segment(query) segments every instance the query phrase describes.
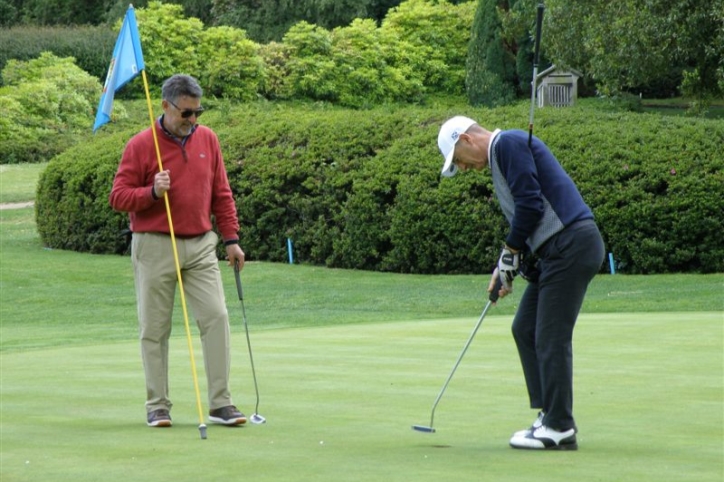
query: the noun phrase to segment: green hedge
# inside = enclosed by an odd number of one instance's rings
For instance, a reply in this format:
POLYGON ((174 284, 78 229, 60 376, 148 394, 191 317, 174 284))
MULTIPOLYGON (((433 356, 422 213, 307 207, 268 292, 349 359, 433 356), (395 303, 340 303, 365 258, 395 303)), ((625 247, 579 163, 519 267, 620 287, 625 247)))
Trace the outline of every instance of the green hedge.
POLYGON ((37 188, 35 208, 37 230, 45 245, 52 248, 101 254, 126 252, 125 238, 120 233, 129 226, 127 216, 115 212, 109 207, 108 198, 119 158, 126 142, 136 130, 98 137, 93 137, 87 142, 80 143, 52 160, 42 174, 37 188))
MULTIPOLYGON (((0 88, 0 100, 5 110, 0 119, 0 164, 31 162, 43 162, 64 151, 87 135, 92 125, 91 115, 97 102, 96 93, 100 86, 96 79, 75 65, 73 57, 59 58, 48 52, 44 52, 37 58, 27 61, 10 60, 0 73, 7 84, 0 88)), ((122 107, 115 111, 114 118, 123 117, 124 111, 122 107)))
MULTIPOLYGON (((79 67, 103 82, 105 79, 118 33, 106 26, 54 27, 29 27, 23 26, 4 29, 0 29, 0 71, 12 59, 26 61, 39 57, 42 52, 52 52, 58 57, 73 57, 79 67)), ((4 80, 0 78, 0 86, 4 80)))
MULTIPOLYGON (((493 192, 489 173, 467 173, 451 179, 441 179, 436 137, 440 122, 458 112, 478 119, 487 127, 526 128, 528 104, 524 102, 512 107, 494 109, 413 107, 391 107, 362 111, 339 109, 322 105, 290 107, 277 104, 257 104, 234 107, 214 104, 203 120, 219 133, 242 227, 241 242, 249 260, 287 261, 287 238, 293 239, 296 262, 344 268, 417 273, 482 273, 491 271, 507 229, 493 192)), ((629 273, 724 272, 724 243, 722 235, 724 204, 724 126, 716 121, 603 111, 585 103, 569 109, 539 109, 536 113, 536 134, 547 142, 576 182, 596 216, 609 252, 613 252, 620 271, 629 273)), ((123 145, 134 131, 102 132, 51 161, 40 182, 36 201, 39 233, 47 246, 99 253, 122 253, 126 247, 117 235, 126 225, 126 215, 112 212, 106 202, 123 145)))

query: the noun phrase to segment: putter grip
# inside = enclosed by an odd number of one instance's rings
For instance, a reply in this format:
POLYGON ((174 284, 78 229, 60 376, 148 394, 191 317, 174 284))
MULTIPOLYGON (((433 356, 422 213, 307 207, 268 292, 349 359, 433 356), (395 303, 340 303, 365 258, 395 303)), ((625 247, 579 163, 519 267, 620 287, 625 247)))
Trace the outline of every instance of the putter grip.
POLYGON ((489 296, 489 300, 496 303, 499 298, 499 290, 501 289, 502 283, 499 277, 497 277, 496 280, 495 284, 492 291, 490 292, 489 296))
POLYGON ((545 6, 541 3, 537 6, 536 29, 534 49, 534 65, 538 65, 539 61, 539 55, 541 39, 542 25, 543 18, 545 6))
POLYGON ((237 291, 239 300, 243 300, 243 292, 241 283, 239 265, 238 260, 235 264, 234 269, 234 273, 236 284, 237 291))

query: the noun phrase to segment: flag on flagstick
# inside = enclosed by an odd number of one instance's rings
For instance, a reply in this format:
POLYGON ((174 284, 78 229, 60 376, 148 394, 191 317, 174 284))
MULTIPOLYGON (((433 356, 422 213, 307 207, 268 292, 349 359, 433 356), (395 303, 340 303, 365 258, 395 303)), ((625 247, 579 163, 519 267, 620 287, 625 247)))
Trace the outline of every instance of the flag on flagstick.
POLYGON ((114 94, 126 84, 141 73, 145 68, 139 35, 133 6, 129 5, 120 31, 114 49, 100 101, 94 125, 93 132, 110 121, 113 106, 114 94))

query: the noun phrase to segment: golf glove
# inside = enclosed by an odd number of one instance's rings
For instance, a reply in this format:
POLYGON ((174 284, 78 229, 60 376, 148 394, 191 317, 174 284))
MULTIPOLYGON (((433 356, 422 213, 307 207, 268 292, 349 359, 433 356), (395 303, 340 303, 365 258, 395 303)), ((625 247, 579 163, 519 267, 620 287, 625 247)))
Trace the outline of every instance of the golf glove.
POLYGON ((498 263, 498 271, 501 282, 506 291, 511 292, 513 291, 512 283, 518 271, 520 260, 520 253, 514 253, 506 247, 504 247, 501 253, 498 263))

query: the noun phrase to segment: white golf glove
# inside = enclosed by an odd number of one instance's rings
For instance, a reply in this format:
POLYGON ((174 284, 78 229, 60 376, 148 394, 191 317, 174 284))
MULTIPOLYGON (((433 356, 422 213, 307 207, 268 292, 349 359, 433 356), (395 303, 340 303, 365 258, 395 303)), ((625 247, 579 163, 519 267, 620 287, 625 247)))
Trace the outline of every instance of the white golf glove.
POLYGON ((513 291, 513 281, 518 271, 520 260, 520 253, 514 253, 506 247, 504 247, 501 253, 498 263, 498 273, 502 284, 506 291, 511 292, 513 291))

